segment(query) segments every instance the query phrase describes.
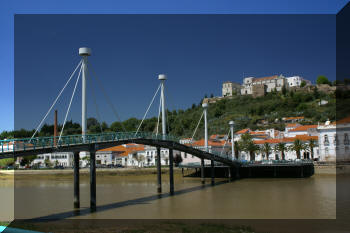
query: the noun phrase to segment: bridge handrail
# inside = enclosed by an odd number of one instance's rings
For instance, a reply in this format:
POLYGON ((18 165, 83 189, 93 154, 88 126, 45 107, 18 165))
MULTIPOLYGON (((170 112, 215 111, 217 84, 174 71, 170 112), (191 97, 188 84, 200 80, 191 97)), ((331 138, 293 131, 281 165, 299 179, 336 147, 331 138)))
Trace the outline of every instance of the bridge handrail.
MULTIPOLYGON (((49 136, 44 137, 26 138, 18 138, 12 139, 0 140, 0 153, 9 152, 13 152, 17 150, 21 150, 23 151, 31 149, 35 149, 39 147, 44 148, 49 148, 60 147, 66 145, 88 144, 93 143, 109 141, 115 141, 127 139, 147 138, 150 139, 163 139, 163 135, 156 134, 149 132, 110 132, 98 134, 88 134, 84 136, 79 134, 73 135, 63 135, 59 141, 59 137, 49 136), (56 140, 56 145, 54 144, 56 140)), ((166 135, 164 140, 176 141, 177 143, 180 139, 172 135, 166 135)))

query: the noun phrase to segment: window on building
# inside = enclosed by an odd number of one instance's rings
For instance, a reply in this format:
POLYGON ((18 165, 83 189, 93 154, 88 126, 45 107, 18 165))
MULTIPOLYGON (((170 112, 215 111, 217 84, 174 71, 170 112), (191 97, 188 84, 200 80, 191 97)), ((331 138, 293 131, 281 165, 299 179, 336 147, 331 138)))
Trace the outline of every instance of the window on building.
POLYGON ((350 143, 349 142, 349 138, 347 133, 345 133, 344 136, 344 145, 349 145, 350 143))
POLYGON ((338 135, 336 133, 334 136, 334 143, 335 145, 339 145, 338 135))
POLYGON ((184 156, 184 158, 187 158, 187 153, 185 153, 184 156))
POLYGON ((324 135, 324 143, 325 145, 329 145, 328 135, 324 135))

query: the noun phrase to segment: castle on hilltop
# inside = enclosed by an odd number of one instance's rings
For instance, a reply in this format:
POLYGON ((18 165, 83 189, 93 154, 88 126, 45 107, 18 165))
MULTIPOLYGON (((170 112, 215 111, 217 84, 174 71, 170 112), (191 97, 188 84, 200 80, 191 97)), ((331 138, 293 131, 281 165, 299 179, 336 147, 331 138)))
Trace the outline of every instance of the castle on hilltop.
POLYGON ((282 91, 283 87, 288 88, 299 88, 305 86, 311 86, 311 81, 305 79, 299 76, 285 77, 282 75, 275 75, 273 76, 256 78, 254 77, 247 77, 243 79, 243 84, 241 85, 237 83, 229 81, 223 83, 222 92, 222 97, 231 96, 236 94, 245 95, 252 95, 255 97, 264 95, 269 92, 276 91, 282 91))

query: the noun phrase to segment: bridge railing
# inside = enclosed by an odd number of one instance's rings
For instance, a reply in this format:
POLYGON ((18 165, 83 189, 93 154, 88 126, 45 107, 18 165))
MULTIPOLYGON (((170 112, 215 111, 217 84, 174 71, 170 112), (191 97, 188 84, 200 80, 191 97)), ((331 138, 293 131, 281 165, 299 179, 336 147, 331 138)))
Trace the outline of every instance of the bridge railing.
MULTIPOLYGON (((89 134, 84 136, 80 135, 70 135, 62 136, 61 138, 57 137, 46 137, 26 138, 16 139, 0 140, 0 153, 24 151, 47 148, 58 148, 63 146, 67 146, 83 144, 88 144, 106 142, 124 140, 143 138, 159 140, 163 140, 163 135, 146 132, 109 132, 111 133, 93 134, 89 134)), ((166 135, 164 139, 171 141, 180 141, 177 137, 170 135, 166 135)))

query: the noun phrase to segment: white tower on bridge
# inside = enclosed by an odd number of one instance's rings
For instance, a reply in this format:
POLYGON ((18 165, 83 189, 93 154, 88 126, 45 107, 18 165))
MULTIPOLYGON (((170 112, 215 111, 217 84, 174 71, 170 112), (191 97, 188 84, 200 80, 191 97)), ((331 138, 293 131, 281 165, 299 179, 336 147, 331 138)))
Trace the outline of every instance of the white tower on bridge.
POLYGON ((161 98, 162 116, 162 130, 163 140, 167 139, 166 138, 166 121, 165 104, 164 87, 164 86, 165 81, 167 78, 165 74, 160 74, 159 73, 158 78, 161 82, 161 98))
POLYGON ((231 144, 232 148, 231 146, 232 153, 232 157, 233 159, 235 158, 234 153, 234 121, 231 121, 229 122, 231 134, 231 142, 232 146, 231 144))
POLYGON ((79 55, 82 56, 83 61, 82 64, 82 136, 84 141, 85 141, 85 137, 87 130, 87 112, 86 93, 86 86, 87 66, 87 61, 88 63, 87 57, 91 55, 91 49, 86 47, 81 47, 83 48, 79 48, 79 55))
POLYGON ((207 103, 203 103, 202 105, 204 113, 204 118, 205 134, 205 142, 204 140, 205 146, 204 144, 205 148, 205 151, 209 152, 208 151, 208 132, 207 117, 207 113, 208 105, 207 103))

